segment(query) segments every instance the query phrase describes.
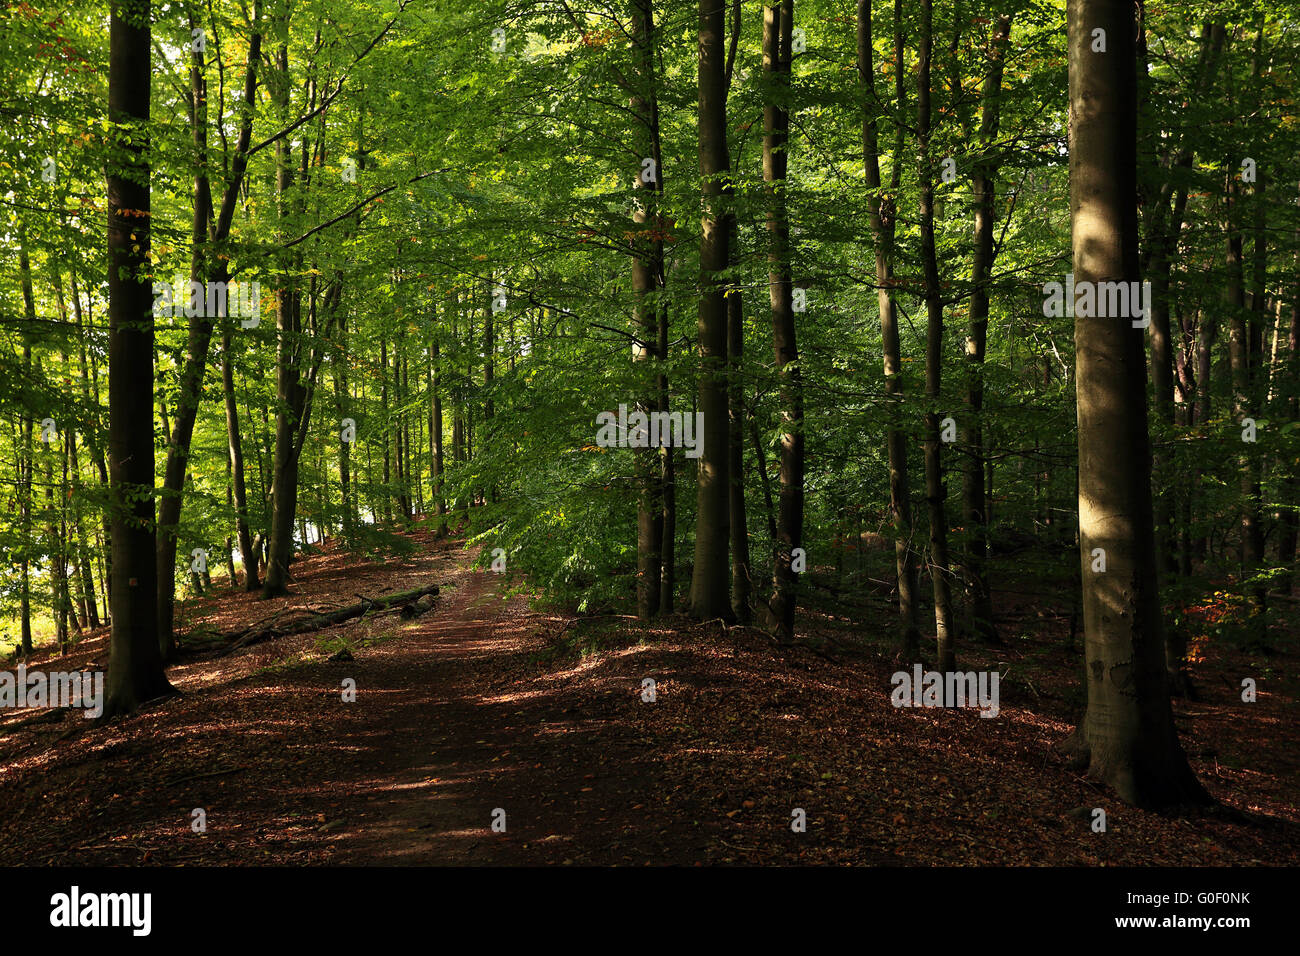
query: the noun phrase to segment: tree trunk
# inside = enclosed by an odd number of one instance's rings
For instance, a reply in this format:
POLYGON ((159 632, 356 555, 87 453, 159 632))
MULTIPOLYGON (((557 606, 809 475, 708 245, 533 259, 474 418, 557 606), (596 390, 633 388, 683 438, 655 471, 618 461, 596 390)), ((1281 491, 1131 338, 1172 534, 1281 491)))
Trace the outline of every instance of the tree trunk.
MULTIPOLYGON (((301 296, 296 279, 283 274, 276 295, 277 356, 277 405, 272 487, 272 511, 263 599, 287 594, 288 568, 293 550, 293 532, 297 499, 298 469, 295 438, 305 398, 300 379, 301 296)), ((290 141, 283 137, 276 144, 277 190, 280 217, 288 216, 288 192, 293 180, 290 141)), ((277 68, 281 75, 278 94, 281 116, 287 115, 289 74, 287 46, 281 45, 277 52, 277 68)))
MULTIPOLYGON (((25 412, 20 419, 21 444, 18 455, 21 543, 20 576, 20 608, 21 646, 25 657, 33 652, 30 591, 30 566, 33 547, 32 520, 33 492, 33 438, 34 420, 31 414, 25 412)), ((20 225, 19 244, 19 264, 24 302, 24 314, 28 329, 36 329, 36 314, 30 262, 27 250, 25 230, 20 225)), ((22 333, 23 382, 34 382, 32 348, 27 334, 22 333)))
MULTIPOLYGON (((661 548, 660 609, 661 613, 672 613, 675 606, 675 559, 676 491, 675 462, 672 449, 667 442, 660 450, 660 471, 662 495, 661 548)), ((662 367, 658 379, 659 409, 668 413, 670 404, 670 388, 666 371, 669 343, 669 323, 666 305, 661 305, 658 311, 657 331, 658 341, 657 353, 662 367)), ((659 264, 659 283, 662 288, 666 285, 662 259, 659 264)))
MULTIPOLYGON (((1279 563, 1288 571, 1280 589, 1286 594, 1294 593, 1296 573, 1297 533, 1300 527, 1300 478, 1292 465, 1284 478, 1281 499, 1284 506, 1280 518, 1279 563)), ((1300 420, 1300 227, 1297 227, 1293 295, 1287 345, 1286 365, 1282 372, 1282 379, 1290 390, 1290 399, 1281 407, 1290 422, 1300 420)))
POLYGON ((980 152, 972 171, 972 186, 975 203, 974 244, 969 328, 970 332, 966 342, 967 376, 967 421, 966 426, 967 461, 963 473, 964 523, 966 527, 966 559, 974 636, 985 642, 999 642, 987 576, 988 530, 984 489, 985 455, 983 431, 984 368, 990 299, 988 285, 994 262, 995 194, 1000 158, 990 155, 998 136, 1004 57, 1011 29, 1012 15, 1003 15, 997 19, 990 49, 990 61, 984 81, 979 134, 980 152))
POLYGON ((72 476, 73 514, 73 523, 77 552, 77 559, 84 614, 88 628, 97 629, 100 624, 92 571, 91 555, 84 529, 82 505, 82 479, 75 430, 70 428, 68 450, 70 471, 72 476))
MULTIPOLYGON (((1068 743, 1092 778, 1112 786, 1125 801, 1148 808, 1209 799, 1189 767, 1176 737, 1168 695, 1154 537, 1143 333, 1128 318, 1075 318, 1079 478, 1079 507, 1087 708, 1082 722, 1068 743), (1095 570, 1094 548, 1103 550, 1106 570, 1095 570)), ((1069 0, 1070 172, 1075 282, 1139 280, 1136 174, 1135 28, 1133 5, 1125 0, 1069 0), (1093 30, 1105 30, 1106 53, 1093 52, 1093 30)))
POLYGON ((431 394, 430 417, 433 489, 439 521, 438 535, 445 535, 448 529, 446 524, 447 504, 444 489, 443 413, 441 396, 442 384, 439 338, 439 330, 435 328, 430 344, 431 394))
POLYGON ((932 0, 921 0, 921 25, 919 45, 918 124, 921 252, 927 320, 926 382, 927 408, 925 418, 924 464, 929 523, 930 553, 929 565, 934 597, 938 671, 947 673, 955 669, 955 641, 950 579, 951 574, 947 540, 946 491, 942 473, 939 403, 941 397, 943 306, 935 248, 933 162, 931 154, 931 102, 932 0))
POLYGON ((804 448, 802 375, 799 363, 793 307, 788 214, 786 206, 789 119, 788 102, 790 83, 793 0, 783 0, 781 4, 764 7, 763 66, 772 91, 764 109, 763 159, 769 243, 769 292, 772 314, 773 344, 780 396, 780 440, 778 512, 773 573, 773 591, 770 605, 773 631, 780 640, 792 640, 797 592, 797 574, 793 569, 793 552, 801 547, 804 504, 804 448))
POLYGON ((231 353, 231 338, 228 325, 223 329, 221 366, 228 441, 228 451, 231 462, 233 495, 238 541, 244 567, 244 590, 250 592, 260 588, 258 551, 253 542, 249 523, 245 468, 233 373, 233 361, 231 353))
MULTIPOLYGON (((97 363, 88 363, 84 321, 75 270, 69 279, 78 344, 80 382, 83 401, 92 412, 86 437, 88 446, 102 489, 107 493, 109 485, 108 471, 104 452, 100 410, 97 363)), ((108 555, 111 549, 111 519, 107 509, 101 509, 100 533, 103 539, 103 545, 97 549, 103 555, 105 564, 110 563, 108 555)), ((109 613, 107 589, 105 589, 103 606, 106 624, 109 613)))
MULTIPOLYGON (((66 653, 68 641, 68 589, 66 551, 65 542, 60 528, 63 496, 63 489, 60 485, 56 496, 56 476, 54 468, 54 448, 51 443, 46 445, 43 455, 46 492, 46 533, 48 544, 49 572, 51 588, 51 617, 55 625, 56 641, 60 654, 66 653)), ((64 452, 62 440, 57 447, 64 452)), ((58 456, 66 463, 66 454, 58 456)))
POLYGON ((725 70, 725 10, 723 0, 700 0, 698 46, 698 145, 703 209, 700 248, 700 292, 697 327, 699 348, 698 407, 703 417, 702 452, 697 460, 697 512, 691 597, 692 613, 701 620, 732 617, 729 590, 729 516, 727 362, 727 330, 724 282, 719 275, 728 263, 728 232, 724 193, 729 170, 727 139, 725 70))
MULTIPOLYGON (((746 625, 751 622, 752 567, 748 538, 744 475, 744 440, 745 412, 743 369, 744 317, 742 289, 735 287, 727 295, 729 386, 729 515, 731 530, 732 572, 731 607, 738 623, 746 625)), ((738 220, 733 214, 730 219, 730 253, 733 267, 739 266, 738 220)))
MULTIPOLYGON (((1229 359, 1232 387, 1234 424, 1240 429, 1247 418, 1256 419, 1252 369, 1252 323, 1246 306, 1244 276, 1243 238, 1237 218, 1240 201, 1239 170, 1230 165, 1225 200, 1225 229, 1227 233, 1227 278, 1224 295, 1229 329, 1229 359)), ((1238 456, 1240 501, 1239 506, 1239 541, 1240 571, 1244 591, 1250 603, 1255 640, 1260 640, 1263 634, 1264 608, 1264 590, 1262 586, 1246 584, 1247 579, 1258 572, 1263 556, 1263 542, 1260 508, 1259 452, 1257 447, 1242 440, 1238 456)))
POLYGON ((334 386, 339 442, 339 469, 341 492, 342 527, 345 546, 350 546, 354 539, 357 516, 353 501, 351 458, 352 441, 342 440, 343 420, 350 417, 351 406, 348 379, 348 365, 349 361, 347 320, 344 316, 340 322, 340 343, 338 352, 335 357, 336 364, 332 378, 334 386))
POLYGON ((381 335, 381 361, 380 366, 382 433, 383 437, 382 446, 382 474, 385 523, 391 525, 393 520, 391 501, 390 466, 390 446, 389 439, 391 428, 389 417, 388 368, 388 355, 386 335, 381 335))
MULTIPOLYGON (((158 611, 157 623, 161 652, 165 661, 174 651, 174 598, 177 542, 189 453, 214 326, 206 295, 189 326, 186 357, 181 370, 173 425, 168 431, 168 449, 158 513, 157 548, 158 611)), ((194 179, 190 278, 206 292, 208 278, 223 285, 229 280, 227 260, 208 261, 203 245, 206 239, 221 241, 227 238, 247 162, 252 127, 257 63, 260 50, 260 3, 254 5, 253 30, 245 72, 243 93, 246 110, 241 120, 231 178, 215 223, 213 219, 212 199, 207 169, 207 101, 203 51, 191 51, 191 125, 196 168, 194 179)))
POLYGON ((154 437, 153 425, 154 335, 149 255, 150 171, 143 132, 149 120, 151 64, 151 4, 146 0, 125 8, 119 0, 111 5, 108 121, 130 131, 117 146, 128 169, 110 164, 107 179, 109 272, 109 461, 112 497, 112 566, 110 659, 102 721, 134 711, 142 702, 173 692, 163 670, 157 627, 157 574, 154 535, 154 437))
MULTIPOLYGON (((859 78, 864 88, 863 151, 871 229, 874 236, 878 310, 880 315, 888 424, 886 434, 890 481, 890 503, 894 529, 895 560, 900 619, 900 648, 904 658, 913 659, 919 652, 920 637, 917 622, 917 565, 912 543, 913 525, 908 476, 907 438, 898 423, 902 395, 901 358, 897 311, 893 293, 896 204, 902 164, 894 161, 889 193, 882 191, 879 157, 878 115, 885 111, 875 90, 871 0, 857 0, 857 45, 859 78)), ((898 109, 902 109, 904 97, 901 13, 901 0, 895 0, 895 72, 898 109)), ((899 125, 895 156, 901 155, 903 130, 899 125)))
MULTIPOLYGON (((660 304, 657 297, 657 264, 663 254, 660 217, 662 174, 660 166, 656 86, 653 0, 633 0, 632 29, 635 68, 629 106, 633 119, 633 133, 640 162, 634 173, 634 187, 638 196, 633 216, 636 232, 632 253, 632 287, 635 300, 634 317, 640 340, 633 344, 633 361, 647 367, 638 380, 638 387, 645 387, 636 409, 648 414, 657 408, 658 398, 653 370, 660 304), (647 183, 644 162, 651 160, 653 174, 647 183)), ((637 555, 637 614, 645 620, 660 610, 662 523, 658 450, 648 445, 635 451, 638 486, 637 555)))
MULTIPOLYGON (((484 418, 482 442, 483 448, 487 450, 495 416, 494 388, 495 374, 495 329, 493 309, 493 284, 489 274, 487 293, 488 298, 484 314, 483 353, 484 357, 484 418)), ((489 487, 486 492, 488 500, 496 501, 496 487, 489 487)))

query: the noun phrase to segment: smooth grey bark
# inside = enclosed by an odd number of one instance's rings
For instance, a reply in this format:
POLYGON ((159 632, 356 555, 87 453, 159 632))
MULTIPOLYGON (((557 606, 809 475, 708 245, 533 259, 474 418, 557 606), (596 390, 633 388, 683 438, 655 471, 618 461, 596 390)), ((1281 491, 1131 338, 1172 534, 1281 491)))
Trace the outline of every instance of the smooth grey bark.
POLYGON ((773 570, 773 591, 769 604, 772 630, 780 640, 792 640, 798 577, 793 568, 793 552, 801 547, 804 504, 804 467, 803 390, 794 316, 789 222, 786 203, 789 131, 788 101, 790 85, 793 0, 764 8, 763 68, 768 77, 771 98, 764 107, 763 163, 767 210, 769 285, 775 366, 778 378, 780 410, 777 531, 773 570))
MULTIPOLYGON (((1177 739, 1169 700, 1153 525, 1144 336, 1128 319, 1075 317, 1079 477, 1078 496, 1087 707, 1083 720, 1066 744, 1090 777, 1111 786, 1126 802, 1150 808, 1209 799, 1189 767, 1177 739), (1104 551, 1105 571, 1096 570, 1094 548, 1104 551)), ((1134 7, 1126 0, 1068 0, 1070 96, 1069 135, 1073 268, 1077 282, 1139 280, 1134 7), (1105 30, 1106 52, 1092 52, 1094 29, 1105 30)))
POLYGON ((702 453, 697 460, 697 510, 691 597, 692 613, 701 620, 732 617, 729 589, 729 533, 728 418, 725 287, 720 275, 728 261, 728 233, 724 194, 729 171, 725 74, 725 6, 723 0, 699 0, 698 69, 698 143, 702 206, 700 253, 700 291, 697 326, 699 361, 697 377, 698 408, 703 417, 702 453))
POLYGON ((941 395, 943 324, 943 303, 935 247, 933 161, 931 150, 932 120, 931 97, 931 61, 933 41, 932 0, 921 0, 917 130, 919 155, 921 256, 927 317, 926 378, 927 407, 925 417, 924 465, 929 524, 929 567, 934 595, 937 663, 939 672, 955 670, 955 626, 952 602, 951 573, 947 539, 946 492, 942 470, 939 403, 941 395))

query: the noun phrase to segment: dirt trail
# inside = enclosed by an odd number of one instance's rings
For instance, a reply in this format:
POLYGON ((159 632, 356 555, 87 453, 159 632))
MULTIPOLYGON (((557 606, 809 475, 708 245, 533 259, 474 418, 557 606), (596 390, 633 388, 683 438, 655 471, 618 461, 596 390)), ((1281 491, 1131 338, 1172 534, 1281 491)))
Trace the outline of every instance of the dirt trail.
MULTIPOLYGON (((1300 777, 1290 695, 1271 692, 1246 709, 1223 673, 1203 674, 1204 701, 1176 709, 1183 741, 1200 777, 1218 798, 1266 819, 1250 825, 1204 817, 1178 818, 1134 811, 1071 771, 1054 746, 1068 732, 1076 659, 1030 609, 1003 609, 1044 631, 1021 650, 965 651, 965 667, 1033 671, 1033 686, 1006 679, 997 721, 965 711, 899 709, 890 704, 892 660, 843 624, 823 619, 824 648, 779 647, 757 632, 671 619, 647 627, 618 616, 587 622, 535 612, 511 578, 472 568, 461 543, 416 533, 411 554, 368 564, 334 549, 295 561, 294 594, 278 602, 224 589, 184 607, 185 628, 229 631, 292 607, 321 607, 438 582, 444 588, 433 611, 406 622, 390 612, 322 632, 282 638, 218 658, 192 651, 168 670, 182 694, 102 728, 76 717, 13 729, 22 714, 0 713, 0 865, 349 864, 409 865, 810 863, 827 864, 1251 864, 1300 860, 1300 815, 1293 796, 1300 777), (1111 830, 1101 839, 1079 818, 1096 805, 1107 809, 1111 830), (578 636, 598 653, 555 652, 578 636), (642 701, 642 680, 657 681, 657 701, 642 701), (356 701, 342 701, 343 682, 355 680, 356 701), (345 642, 354 660, 327 660, 345 642), (806 831, 791 830, 795 812, 806 812, 806 831), (491 829, 497 809, 505 811, 505 832, 491 829), (193 832, 194 811, 206 816, 206 832, 193 832)), ((103 635, 85 640, 67 658, 32 662, 51 671, 104 665, 108 654, 103 635)), ((1234 674, 1242 663, 1228 658, 1219 667, 1234 674)), ((889 610, 875 627, 888 635, 889 610)))
MULTIPOLYGON (((623 830, 643 830, 658 758, 629 723, 612 719, 642 705, 636 675, 597 689, 572 686, 580 668, 540 673, 533 662, 558 620, 530 612, 522 595, 509 596, 505 576, 468 568, 469 555, 445 541, 421 557, 418 579, 402 580, 400 588, 437 581, 444 587, 435 610, 412 621, 362 622, 328 632, 364 643, 378 629, 395 628, 395 636, 356 649, 353 662, 325 662, 317 634, 261 644, 218 679, 209 661, 183 663, 170 673, 186 693, 106 730, 62 724, 78 736, 53 748, 20 750, 0 773, 0 805, 9 809, 0 863, 172 863, 515 864, 571 861, 570 845, 581 836, 583 862, 629 862, 645 854, 618 839, 623 830), (195 807, 205 810, 207 831, 195 834, 191 824, 195 807), (49 790, 63 791, 76 805, 49 806, 49 790), (356 681, 356 702, 342 701, 344 679, 356 681), (276 666, 297 649, 316 660, 276 666), (505 810, 505 833, 490 829, 496 809, 505 810), (41 838, 14 832, 43 819, 41 838)), ((340 596, 358 585, 335 574, 330 593, 340 596)), ((257 607, 257 618, 276 609, 257 607)))
MULTIPOLYGON (((348 725, 334 725, 338 746, 373 740, 376 760, 346 785, 357 810, 330 842, 334 863, 473 864, 551 862, 581 829, 587 843, 597 829, 610 830, 611 819, 587 820, 598 811, 605 777, 590 774, 585 765, 596 752, 619 764, 621 774, 648 760, 625 728, 601 717, 601 702, 518 678, 530 657, 545 649, 537 616, 529 613, 522 598, 503 599, 503 579, 495 574, 459 569, 450 575, 454 588, 437 610, 401 639, 378 647, 352 666, 359 685, 358 701, 348 725), (505 810, 505 833, 491 830, 494 811, 505 810)), ((627 683, 617 693, 619 709, 639 704, 627 683)), ((616 800, 626 800, 629 779, 618 779, 616 800)))

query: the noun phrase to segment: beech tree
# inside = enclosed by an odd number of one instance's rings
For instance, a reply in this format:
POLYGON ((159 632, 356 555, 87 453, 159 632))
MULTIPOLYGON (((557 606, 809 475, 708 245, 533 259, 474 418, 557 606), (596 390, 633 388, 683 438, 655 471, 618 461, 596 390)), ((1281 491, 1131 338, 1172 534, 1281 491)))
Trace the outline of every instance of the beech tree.
POLYGON ((725 3, 721 0, 699 0, 698 111, 699 171, 701 182, 700 295, 698 309, 698 405, 703 418, 703 452, 698 461, 697 512, 691 596, 692 612, 701 619, 731 618, 728 551, 729 545, 727 355, 727 322, 724 283, 720 275, 728 260, 728 233, 724 203, 725 180, 729 173, 725 72, 725 3))
POLYGON ((163 673, 157 626, 154 482, 153 407, 151 391, 140 388, 140 380, 152 381, 154 356, 153 299, 150 277, 150 169, 144 134, 149 119, 151 95, 151 8, 148 0, 120 0, 113 4, 110 28, 108 115, 114 135, 107 178, 109 322, 109 416, 108 455, 112 499, 113 585, 111 595, 112 638, 103 720, 132 711, 142 702, 167 694, 173 689, 163 673))
MULTIPOLYGON (((1087 710, 1069 746, 1091 776, 1113 787, 1125 801, 1147 808, 1209 799, 1188 765, 1174 729, 1166 671, 1154 532, 1143 332, 1129 318, 1081 316, 1075 319, 1079 472, 1079 523, 1082 572, 1087 710)), ((1070 185, 1074 283, 1131 282, 1138 279, 1136 54, 1133 6, 1125 0, 1069 0, 1070 185)))

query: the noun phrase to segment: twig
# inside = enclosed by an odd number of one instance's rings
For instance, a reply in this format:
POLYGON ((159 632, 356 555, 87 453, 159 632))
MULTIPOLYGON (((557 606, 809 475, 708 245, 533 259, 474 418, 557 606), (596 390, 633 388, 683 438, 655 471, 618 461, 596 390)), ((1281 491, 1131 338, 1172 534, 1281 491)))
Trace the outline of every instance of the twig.
POLYGON ((207 778, 239 772, 248 769, 245 767, 234 767, 208 772, 189 775, 176 778, 164 782, 161 786, 168 787, 183 782, 191 780, 207 778))
POLYGON ((155 852, 160 848, 154 847, 142 847, 135 844, 127 843, 109 843, 104 844, 81 846, 75 847, 73 851, 82 851, 104 849, 117 849, 119 848, 135 850, 142 853, 151 852, 155 852))

